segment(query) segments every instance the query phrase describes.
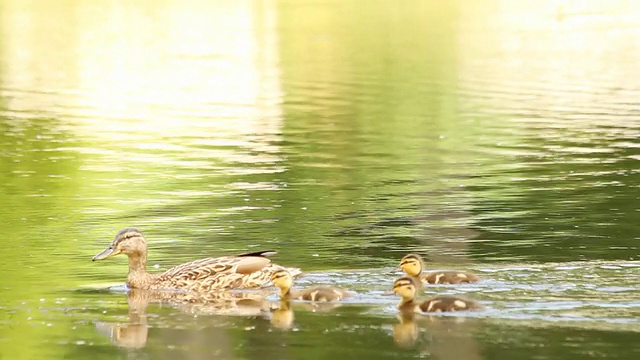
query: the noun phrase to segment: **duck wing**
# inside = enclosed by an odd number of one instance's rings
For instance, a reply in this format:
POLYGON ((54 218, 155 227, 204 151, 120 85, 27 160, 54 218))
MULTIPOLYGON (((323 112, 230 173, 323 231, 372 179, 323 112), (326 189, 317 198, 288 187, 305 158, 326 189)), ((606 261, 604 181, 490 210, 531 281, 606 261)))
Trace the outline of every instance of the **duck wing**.
POLYGON ((161 274, 158 278, 156 288, 170 288, 187 290, 192 291, 203 291, 233 289, 252 288, 261 286, 263 284, 255 284, 255 278, 254 274, 267 266, 271 261, 265 257, 259 256, 246 256, 232 256, 213 258, 208 258, 197 260, 174 267, 161 274))

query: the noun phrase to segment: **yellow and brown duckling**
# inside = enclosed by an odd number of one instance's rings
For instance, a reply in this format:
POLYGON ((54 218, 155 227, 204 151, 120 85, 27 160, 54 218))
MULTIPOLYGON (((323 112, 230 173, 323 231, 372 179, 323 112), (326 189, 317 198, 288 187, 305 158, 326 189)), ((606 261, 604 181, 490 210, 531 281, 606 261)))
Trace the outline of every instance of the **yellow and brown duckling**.
MULTIPOLYGON (((116 255, 123 254, 127 255, 129 260, 129 272, 127 278, 127 284, 130 288, 139 289, 167 289, 202 292, 236 289, 245 289, 262 287, 270 281, 273 273, 283 268, 274 264, 265 256, 273 254, 275 252, 267 251, 231 256, 212 258, 206 258, 179 265, 159 274, 151 274, 147 272, 147 246, 145 238, 140 231, 134 228, 126 228, 118 232, 111 244, 103 251, 93 257, 93 261, 105 259, 116 255)), ((294 276, 301 274, 300 269, 293 268, 289 269, 294 276)))
POLYGON ((451 284, 470 283, 479 281, 479 277, 472 273, 456 271, 445 271, 423 272, 424 267, 424 263, 421 257, 416 254, 408 254, 402 258, 400 264, 396 270, 403 270, 408 275, 417 279, 422 283, 427 284, 451 284))
POLYGON ((280 298, 284 300, 289 299, 305 300, 317 302, 330 302, 339 301, 351 295, 350 293, 342 289, 330 286, 314 286, 300 290, 291 289, 293 285, 293 277, 291 273, 288 269, 281 269, 271 274, 271 279, 274 285, 280 289, 280 298))
POLYGON ((461 297, 448 295, 440 295, 432 297, 420 302, 415 299, 417 290, 416 280, 411 277, 405 276, 396 280, 393 285, 393 292, 401 297, 401 301, 398 305, 398 309, 402 312, 444 312, 468 310, 478 310, 483 308, 481 305, 474 301, 466 299, 461 297))

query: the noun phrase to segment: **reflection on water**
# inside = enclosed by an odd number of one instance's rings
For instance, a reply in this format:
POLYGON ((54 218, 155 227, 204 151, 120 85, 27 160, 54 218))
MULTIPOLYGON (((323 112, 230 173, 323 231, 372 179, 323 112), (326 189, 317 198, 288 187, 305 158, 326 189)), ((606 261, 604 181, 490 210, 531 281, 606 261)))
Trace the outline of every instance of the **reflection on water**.
POLYGON ((375 0, 364 6, 358 1, 141 1, 133 3, 102 1, 30 2, 6 0, 0 6, 0 223, 7 238, 0 243, 0 357, 26 358, 146 357, 289 358, 544 358, 610 357, 636 359, 640 312, 638 270, 640 123, 637 119, 640 6, 633 1, 560 0, 548 3, 502 0, 393 3, 375 0), (359 294, 338 307, 327 309, 299 302, 255 307, 253 302, 232 302, 222 309, 185 301, 151 301, 144 312, 127 305, 121 292, 76 291, 122 283, 123 262, 94 265, 89 260, 118 229, 130 226, 144 228, 151 239, 150 267, 158 272, 189 260, 268 248, 278 250, 274 262, 311 272, 299 285, 322 283, 356 290, 359 294), (429 270, 452 269, 479 272, 484 280, 476 284, 428 287, 428 293, 467 295, 488 306, 483 313, 396 320, 395 299, 383 295, 395 278, 387 273, 407 251, 424 255, 429 270))
POLYGON ((423 354, 427 354, 439 359, 482 359, 481 347, 475 339, 478 325, 477 320, 460 317, 423 316, 404 313, 398 316, 399 322, 393 326, 393 338, 396 345, 402 348, 416 348, 423 354))
POLYGON ((291 308, 291 304, 289 300, 280 300, 278 306, 270 311, 270 323, 276 328, 283 330, 290 330, 294 323, 294 313, 291 308))
POLYGON ((117 346, 128 348, 142 348, 146 345, 148 334, 148 324, 146 311, 150 301, 151 292, 143 290, 132 289, 127 293, 128 307, 128 323, 120 323, 96 322, 95 326, 98 331, 109 336, 112 343, 117 346))
MULTIPOLYGON (((127 292, 128 314, 128 322, 121 323, 96 322, 95 326, 98 331, 109 336, 114 345, 127 348, 142 348, 146 345, 148 333, 147 309, 150 303, 159 303, 168 305, 183 313, 198 316, 216 315, 221 316, 236 316, 259 317, 270 309, 270 304, 264 299, 264 295, 256 292, 230 292, 211 294, 207 297, 184 293, 172 293, 131 289, 127 292)), ((273 325, 290 327, 293 319, 293 314, 288 305, 281 303, 279 308, 273 310, 272 321, 273 325)))

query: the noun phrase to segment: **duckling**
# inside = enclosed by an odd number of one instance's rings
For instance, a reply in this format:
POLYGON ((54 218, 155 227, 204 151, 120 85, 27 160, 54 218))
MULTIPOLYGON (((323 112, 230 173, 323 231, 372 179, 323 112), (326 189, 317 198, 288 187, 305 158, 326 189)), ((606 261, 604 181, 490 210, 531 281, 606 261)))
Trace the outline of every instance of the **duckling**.
MULTIPOLYGON (((129 272, 127 278, 127 286, 132 289, 171 290, 178 290, 200 292, 208 292, 221 290, 259 288, 269 282, 273 273, 283 267, 273 264, 266 256, 276 253, 272 251, 265 251, 232 256, 200 259, 174 267, 160 274, 151 274, 147 272, 147 244, 143 235, 137 228, 125 228, 117 233, 116 237, 107 248, 93 257, 93 261, 105 259, 120 254, 126 254, 129 259, 129 272)), ((294 277, 301 274, 301 270, 293 267, 288 269, 294 277)))
POLYGON ((292 290, 293 282, 293 277, 288 269, 283 269, 274 272, 270 275, 274 285, 280 289, 280 299, 292 299, 305 300, 317 302, 328 302, 339 301, 351 295, 350 293, 342 289, 330 286, 315 286, 300 290, 292 290))
POLYGON ((393 285, 393 292, 402 298, 397 308, 402 312, 443 312, 467 310, 477 310, 482 309, 481 305, 473 301, 456 296, 446 295, 440 295, 429 298, 421 302, 416 301, 415 297, 417 289, 416 281, 411 277, 405 276, 396 280, 393 285))
POLYGON ((479 281, 479 277, 471 273, 455 271, 445 271, 427 272, 423 273, 424 263, 420 256, 416 254, 408 254, 402 258, 399 266, 394 270, 398 270, 402 269, 408 275, 417 279, 422 283, 427 284, 454 284, 475 282, 479 281))

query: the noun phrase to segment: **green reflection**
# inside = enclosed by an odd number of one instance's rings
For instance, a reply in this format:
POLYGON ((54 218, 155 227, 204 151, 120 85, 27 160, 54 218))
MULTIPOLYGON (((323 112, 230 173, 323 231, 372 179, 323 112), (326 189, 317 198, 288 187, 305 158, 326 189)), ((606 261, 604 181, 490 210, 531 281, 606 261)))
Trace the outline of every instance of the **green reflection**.
MULTIPOLYGON (((5 237, 0 246, 0 355, 16 358, 156 357, 281 358, 508 358, 638 357, 633 343, 638 332, 635 271, 638 252, 638 129, 634 105, 637 101, 638 9, 634 3, 501 1, 468 2, 306 1, 173 1, 126 4, 105 1, 25 2, 6 0, 0 9, 0 222, 5 237), (262 249, 278 250, 275 262, 312 271, 366 269, 349 278, 362 294, 362 301, 323 314, 293 303, 293 325, 288 332, 261 317, 198 316, 180 307, 149 304, 147 319, 132 319, 124 294, 76 291, 124 283, 126 260, 95 264, 89 261, 125 226, 139 226, 150 239, 150 265, 161 270, 191 259, 262 249), (400 323, 390 302, 379 295, 394 276, 385 273, 407 250, 422 253, 434 268, 478 269, 486 280, 475 288, 435 288, 432 292, 468 292, 488 304, 491 311, 480 319, 439 317, 400 323), (138 336, 131 347, 115 344, 102 331, 121 323, 138 336)), ((334 274, 313 279, 331 282, 344 279, 334 274)))

